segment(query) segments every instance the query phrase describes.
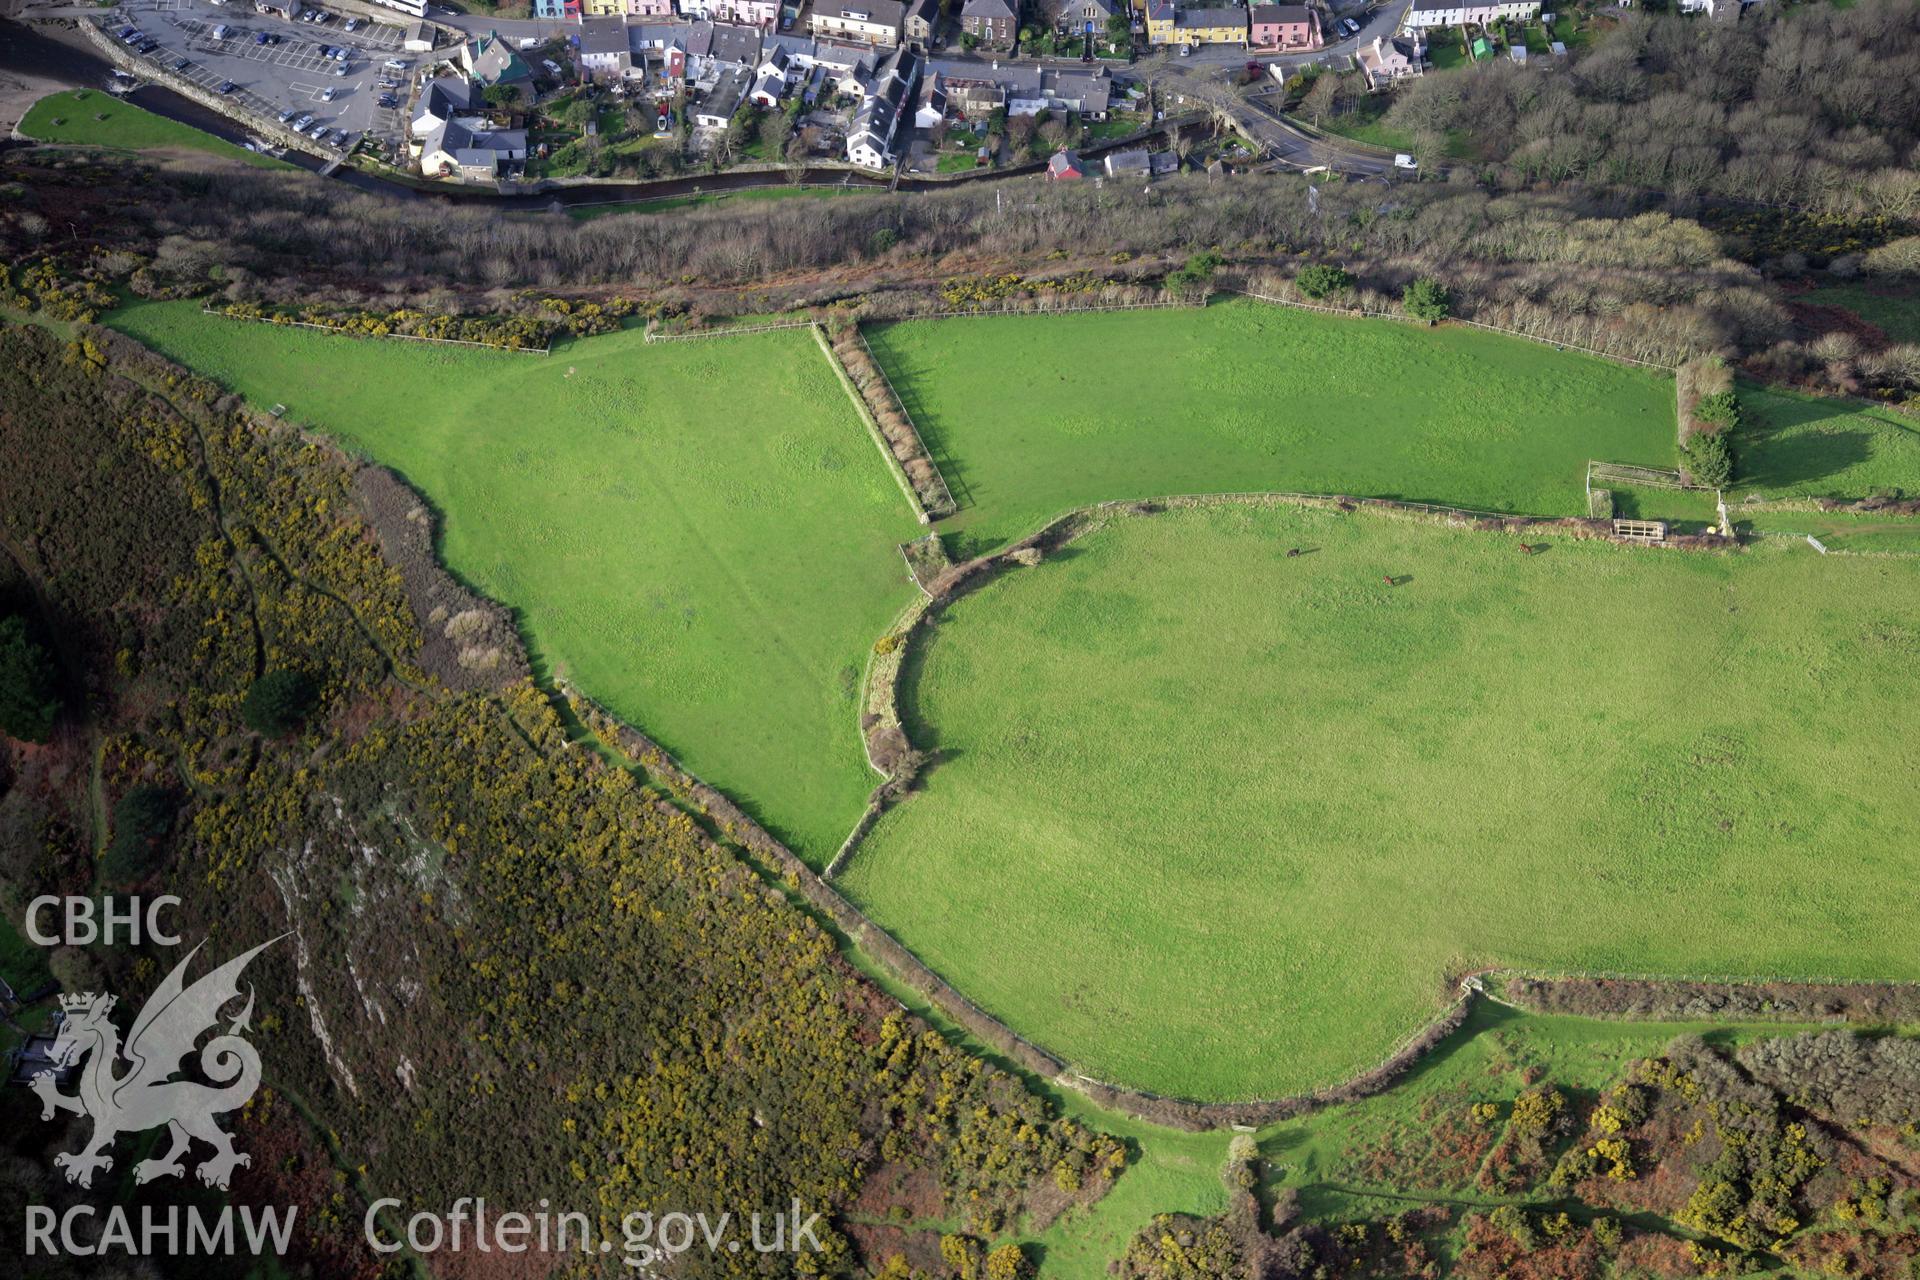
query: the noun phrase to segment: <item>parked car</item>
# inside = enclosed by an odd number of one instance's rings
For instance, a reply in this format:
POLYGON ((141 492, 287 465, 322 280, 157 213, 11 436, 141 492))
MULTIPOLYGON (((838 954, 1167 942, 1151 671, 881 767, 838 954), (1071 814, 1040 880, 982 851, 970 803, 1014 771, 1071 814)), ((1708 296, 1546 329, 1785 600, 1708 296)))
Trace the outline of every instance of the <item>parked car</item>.
POLYGON ((336 62, 345 62, 349 57, 351 51, 345 47, 337 47, 334 52, 333 57, 336 62))
POLYGON ((289 108, 280 112, 277 118, 280 123, 285 124, 294 118, 297 113, 297 109, 293 108, 289 108))
POLYGON ((402 59, 395 58, 389 59, 383 64, 386 68, 397 70, 404 70, 408 68, 409 62, 402 59))
POLYGON ((292 127, 295 132, 303 133, 313 124, 314 118, 311 114, 303 114, 293 122, 292 127))
POLYGON ((339 77, 343 77, 347 75, 349 70, 349 66, 345 61, 336 66, 333 72, 334 76, 339 77))
POLYGON ((328 130, 327 126, 323 125, 317 125, 312 131, 310 136, 317 140, 322 138, 327 134, 328 130))
POLYGON ((143 54, 150 54, 160 47, 160 41, 152 39, 146 39, 138 47, 138 51, 143 54))
POLYGON ((172 70, 176 72, 181 72, 187 69, 191 64, 189 59, 185 57, 179 57, 172 64, 172 70))
POLYGON ((233 93, 238 87, 236 83, 229 80, 223 80, 218 87, 218 92, 224 95, 233 93))
POLYGON ((320 96, 320 100, 324 102, 330 102, 334 100, 337 95, 338 91, 337 87, 328 87, 321 92, 320 96))
POLYGON ((1397 153, 1394 160, 1394 167, 1407 172, 1417 172, 1417 160, 1409 153, 1397 153))
POLYGON ((1352 18, 1345 18, 1341 20, 1341 28, 1348 37, 1358 35, 1362 29, 1360 24, 1352 18))
POLYGON ((352 33, 357 30, 362 20, 356 17, 348 17, 343 26, 343 30, 348 33, 352 33))
POLYGON ((391 94, 381 94, 376 101, 378 106, 384 109, 391 109, 398 106, 398 99, 391 94))
POLYGON ((216 24, 210 33, 212 39, 219 41, 224 40, 230 34, 232 29, 226 24, 216 24))

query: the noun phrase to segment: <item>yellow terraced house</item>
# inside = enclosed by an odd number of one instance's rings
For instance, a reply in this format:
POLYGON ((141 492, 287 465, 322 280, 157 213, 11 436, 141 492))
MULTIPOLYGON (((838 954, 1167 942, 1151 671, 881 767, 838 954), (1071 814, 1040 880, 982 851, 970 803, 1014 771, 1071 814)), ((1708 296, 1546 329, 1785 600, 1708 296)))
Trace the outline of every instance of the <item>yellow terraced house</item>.
POLYGON ((1149 43, 1153 45, 1190 45, 1227 44, 1244 46, 1249 38, 1248 9, 1233 7, 1201 8, 1177 8, 1164 0, 1156 0, 1147 10, 1146 28, 1149 43))

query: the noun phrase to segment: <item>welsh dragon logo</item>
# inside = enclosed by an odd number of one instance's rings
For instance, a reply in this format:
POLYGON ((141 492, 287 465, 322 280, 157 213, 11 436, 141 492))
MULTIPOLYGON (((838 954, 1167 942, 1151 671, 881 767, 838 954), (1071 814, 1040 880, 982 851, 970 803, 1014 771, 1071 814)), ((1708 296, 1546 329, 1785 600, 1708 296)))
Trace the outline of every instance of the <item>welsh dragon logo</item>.
POLYGON ((90 993, 61 996, 63 1020, 50 1054, 60 1072, 87 1058, 74 1096, 58 1093, 56 1071, 42 1071, 29 1082, 43 1103, 43 1120, 63 1111, 92 1117, 93 1133, 80 1150, 54 1157, 70 1182, 89 1188, 94 1173, 112 1168, 111 1150, 118 1135, 165 1126, 170 1130, 171 1149, 134 1167, 136 1183, 185 1174, 184 1159, 194 1138, 215 1147, 215 1154, 198 1165, 197 1175, 206 1185, 226 1190, 234 1168, 250 1164, 250 1157, 234 1149, 233 1138, 215 1124, 215 1117, 246 1104, 261 1082, 261 1063, 255 1048, 238 1034, 250 1027, 253 990, 248 986, 245 1005, 226 1028, 200 1048, 197 1066, 209 1083, 173 1079, 203 1033, 218 1026, 221 1009, 240 996, 238 978, 248 963, 278 937, 251 949, 186 986, 183 973, 200 946, 194 947, 160 984, 135 1019, 124 1046, 110 1017, 117 999, 111 995, 90 993))

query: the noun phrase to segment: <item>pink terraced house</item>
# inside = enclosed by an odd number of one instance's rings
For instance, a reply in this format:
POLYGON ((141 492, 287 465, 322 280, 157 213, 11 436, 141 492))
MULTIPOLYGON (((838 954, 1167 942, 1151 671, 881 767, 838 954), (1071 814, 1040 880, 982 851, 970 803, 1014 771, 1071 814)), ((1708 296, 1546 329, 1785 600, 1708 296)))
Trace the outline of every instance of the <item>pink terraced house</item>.
POLYGON ((1306 5, 1280 5, 1264 4, 1251 7, 1249 47, 1254 49, 1288 51, 1310 51, 1320 49, 1324 42, 1317 11, 1306 5))

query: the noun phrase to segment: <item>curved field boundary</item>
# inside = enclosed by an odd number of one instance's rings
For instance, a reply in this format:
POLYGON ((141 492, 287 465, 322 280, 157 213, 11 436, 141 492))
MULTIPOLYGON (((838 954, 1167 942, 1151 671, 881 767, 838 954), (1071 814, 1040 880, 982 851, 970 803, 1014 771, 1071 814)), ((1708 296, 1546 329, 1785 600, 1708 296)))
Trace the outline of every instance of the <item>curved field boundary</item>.
MULTIPOLYGON (((1545 976, 1501 968, 1463 976, 1449 1005, 1370 1068, 1310 1093, 1238 1102, 1205 1102, 1156 1094, 1088 1077, 1024 1036, 961 993, 718 790, 687 772, 658 744, 561 681, 558 687, 572 710, 603 742, 662 782, 682 804, 708 818, 720 835, 774 873, 857 947, 946 1017, 1023 1069, 1132 1118, 1190 1131, 1268 1125, 1382 1093, 1461 1029, 1479 1001, 1489 999, 1540 1012, 1581 1012, 1564 1006, 1588 985, 1618 981, 1597 975, 1545 976)), ((869 661, 864 707, 894 704, 901 665, 925 615, 1001 567, 1043 562, 1045 555, 1118 515, 1147 514, 1170 507, 1289 502, 1392 514, 1490 531, 1518 532, 1537 527, 1612 540, 1608 522, 1576 518, 1517 517, 1383 499, 1270 493, 1183 496, 1151 501, 1112 501, 1072 510, 1004 549, 953 567, 925 586, 928 595, 903 612, 887 633, 904 639, 894 662, 869 661)), ((1848 986, 1751 981, 1710 984, 1727 998, 1723 1016, 1742 1019, 1749 1007, 1779 1006, 1785 1021, 1829 1021, 1838 1025, 1920 1017, 1920 984, 1861 983, 1848 986), (1802 1009, 1780 997, 1786 991, 1842 994, 1802 1009)), ((1639 978, 1634 990, 1667 992, 1669 1000, 1689 996, 1704 980, 1639 978)), ((1588 1017, 1634 1017, 1628 1001, 1596 1001, 1588 1017)), ((871 807, 835 864, 842 864, 880 812, 871 807)), ((1683 543, 1703 550, 1731 547, 1731 540, 1704 534, 1683 543)), ((898 799, 899 791, 883 784, 875 801, 898 799)), ((1711 1007, 1689 1016, 1714 1017, 1711 1007)))

